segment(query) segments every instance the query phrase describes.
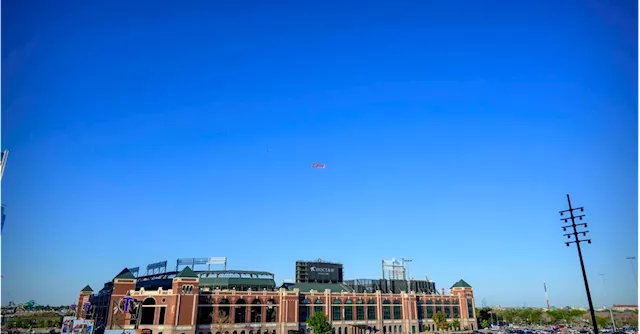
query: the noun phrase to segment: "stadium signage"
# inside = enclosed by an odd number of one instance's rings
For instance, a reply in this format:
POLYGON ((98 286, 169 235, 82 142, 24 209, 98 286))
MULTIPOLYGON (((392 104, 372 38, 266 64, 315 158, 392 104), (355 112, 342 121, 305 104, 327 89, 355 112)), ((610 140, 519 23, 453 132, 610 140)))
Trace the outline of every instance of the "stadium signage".
POLYGON ((340 280, 340 274, 339 265, 327 263, 315 263, 310 265, 308 269, 308 278, 310 281, 325 282, 336 282, 340 280))
POLYGON ((118 306, 119 308, 122 313, 127 313, 132 309, 134 298, 130 296, 126 296, 121 299, 119 304, 118 306))

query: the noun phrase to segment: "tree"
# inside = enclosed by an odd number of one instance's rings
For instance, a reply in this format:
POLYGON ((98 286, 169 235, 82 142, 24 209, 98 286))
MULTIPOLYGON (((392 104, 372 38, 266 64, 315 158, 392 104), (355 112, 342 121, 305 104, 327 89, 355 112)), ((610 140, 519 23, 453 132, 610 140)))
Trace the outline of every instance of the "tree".
POLYGON ((460 322, 459 319, 454 319, 452 323, 452 326, 454 330, 459 330, 460 326, 460 322))
POLYGON ((606 328, 608 325, 610 321, 609 320, 607 317, 596 317, 596 320, 598 327, 602 328, 606 328))
POLYGON ((320 312, 314 312, 311 316, 306 322, 309 328, 313 329, 313 334, 331 334, 332 326, 327 317, 324 313, 320 312))
MULTIPOLYGON (((230 318, 229 315, 221 310, 219 310, 217 316, 215 320, 216 327, 218 332, 223 333, 224 333, 224 329, 227 327, 230 322, 230 318)), ((213 311, 212 314, 213 316, 213 311)))
POLYGON ((488 328, 489 326, 489 324, 488 320, 484 319, 486 320, 482 320, 481 324, 482 328, 488 328))
POLYGON ((551 323, 552 319, 552 317, 546 312, 542 314, 541 313, 540 319, 542 323, 546 325, 551 323))
POLYGON ((436 313, 433 318, 434 323, 436 324, 437 328, 442 330, 447 328, 447 323, 445 315, 441 312, 436 312, 436 313))

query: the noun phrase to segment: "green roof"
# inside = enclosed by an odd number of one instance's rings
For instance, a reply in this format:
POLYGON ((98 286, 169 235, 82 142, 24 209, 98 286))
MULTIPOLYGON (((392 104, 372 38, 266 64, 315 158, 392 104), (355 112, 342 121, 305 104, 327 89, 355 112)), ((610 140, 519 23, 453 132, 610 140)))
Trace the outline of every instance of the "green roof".
POLYGON ((93 292, 93 289, 88 285, 84 287, 81 291, 82 292, 93 292))
POLYGON ((199 281, 199 286, 207 286, 225 288, 236 286, 254 286, 268 288, 275 288, 275 281, 272 279, 246 278, 228 277, 201 277, 199 281))
POLYGON ((199 278, 189 266, 186 266, 180 273, 175 276, 177 278, 199 278))
POLYGON ((353 289, 349 287, 344 284, 334 283, 296 283, 288 287, 289 290, 296 289, 296 288, 300 290, 300 292, 310 292, 311 290, 315 290, 319 292, 323 292, 327 289, 334 293, 339 292, 353 292, 353 289))
POLYGON ((461 279, 461 280, 454 284, 451 288, 471 288, 471 287, 468 283, 461 279))
POLYGON ((122 270, 114 279, 135 279, 135 277, 128 268, 126 268, 122 270))

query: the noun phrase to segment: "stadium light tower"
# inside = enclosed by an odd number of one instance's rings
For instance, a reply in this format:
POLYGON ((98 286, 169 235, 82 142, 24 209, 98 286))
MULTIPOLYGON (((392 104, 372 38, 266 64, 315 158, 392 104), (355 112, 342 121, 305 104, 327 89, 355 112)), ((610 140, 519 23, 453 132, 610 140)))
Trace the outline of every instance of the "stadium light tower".
POLYGON ((634 256, 625 257, 628 261, 629 259, 632 265, 632 270, 634 274, 635 280, 636 278, 636 283, 638 283, 638 275, 635 263, 635 260, 638 259, 634 256))
POLYGON ((580 243, 584 242, 591 243, 591 239, 579 239, 580 233, 584 237, 589 232, 588 230, 582 231, 576 230, 580 226, 587 227, 587 223, 580 223, 576 224, 575 219, 583 220, 585 216, 584 214, 574 215, 574 211, 584 212, 584 207, 573 208, 571 202, 569 194, 567 194, 567 198, 569 209, 565 210, 559 212, 562 217, 566 213, 570 214, 568 218, 560 218, 566 224, 570 219, 572 224, 562 226, 563 231, 567 231, 567 228, 571 228, 573 232, 564 234, 569 240, 573 235, 574 239, 573 241, 564 242, 568 248, 571 243, 575 243, 577 247, 579 257, 589 305, 592 324, 594 329, 594 334, 598 334, 598 330, 595 313, 592 301, 585 267, 581 250, 580 243))
POLYGON ((410 282, 410 278, 407 271, 408 271, 406 266, 404 265, 413 261, 409 259, 402 258, 402 264, 404 269, 406 282, 407 284, 408 306, 409 327, 407 332, 411 334, 413 334, 412 317, 412 305, 410 292, 411 292, 410 282))

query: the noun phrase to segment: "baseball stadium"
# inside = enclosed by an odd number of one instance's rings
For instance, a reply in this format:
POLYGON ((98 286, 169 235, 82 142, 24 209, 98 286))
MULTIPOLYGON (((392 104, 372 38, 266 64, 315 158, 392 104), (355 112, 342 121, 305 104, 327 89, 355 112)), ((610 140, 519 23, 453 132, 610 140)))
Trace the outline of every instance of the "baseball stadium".
POLYGON ((395 266, 387 278, 343 280, 343 264, 318 261, 297 261, 295 282, 277 285, 274 274, 264 271, 228 270, 226 258, 177 259, 175 269, 167 270, 167 261, 150 264, 141 276, 139 268, 124 268, 97 293, 88 285, 79 292, 75 319, 94 323, 96 333, 135 332, 145 334, 310 334, 306 322, 312 313, 323 312, 331 322, 333 334, 412 333, 438 330, 433 318, 437 311, 443 313, 448 321, 463 331, 477 330, 473 290, 463 279, 453 284, 447 293, 436 291, 433 281, 418 281, 407 278, 403 265, 395 266))

